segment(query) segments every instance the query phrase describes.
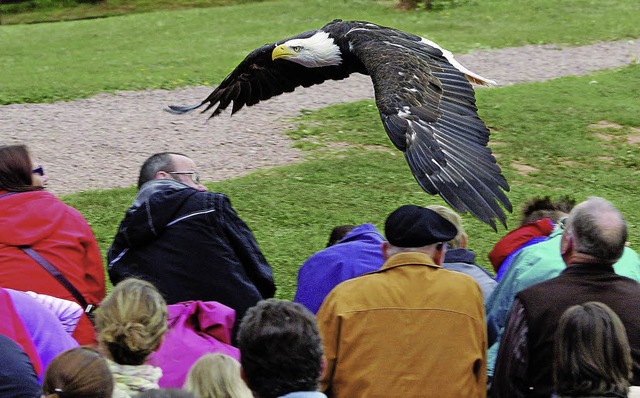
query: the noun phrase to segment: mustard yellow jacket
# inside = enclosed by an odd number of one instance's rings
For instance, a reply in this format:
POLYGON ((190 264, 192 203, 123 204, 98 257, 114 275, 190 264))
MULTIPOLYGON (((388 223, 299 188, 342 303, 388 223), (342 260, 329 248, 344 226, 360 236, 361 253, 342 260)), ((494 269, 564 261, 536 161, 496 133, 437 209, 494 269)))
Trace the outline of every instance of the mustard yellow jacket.
POLYGON ((317 315, 327 360, 327 367, 320 388, 331 397, 420 397, 457 398, 486 397, 486 359, 487 337, 482 293, 474 279, 464 274, 439 268, 428 255, 415 252, 394 254, 379 270, 341 283, 327 296, 317 315))

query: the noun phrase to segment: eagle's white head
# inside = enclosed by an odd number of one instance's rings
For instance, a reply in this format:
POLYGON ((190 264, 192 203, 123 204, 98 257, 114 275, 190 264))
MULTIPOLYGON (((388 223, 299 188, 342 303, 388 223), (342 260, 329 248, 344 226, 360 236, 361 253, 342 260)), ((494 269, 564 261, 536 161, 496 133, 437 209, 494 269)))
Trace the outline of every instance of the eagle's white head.
POLYGON ((322 67, 336 65, 340 65, 342 61, 341 53, 339 48, 329 34, 323 31, 319 31, 312 36, 304 39, 293 39, 276 46, 272 53, 272 60, 281 59, 285 59, 302 65, 309 68, 322 67))

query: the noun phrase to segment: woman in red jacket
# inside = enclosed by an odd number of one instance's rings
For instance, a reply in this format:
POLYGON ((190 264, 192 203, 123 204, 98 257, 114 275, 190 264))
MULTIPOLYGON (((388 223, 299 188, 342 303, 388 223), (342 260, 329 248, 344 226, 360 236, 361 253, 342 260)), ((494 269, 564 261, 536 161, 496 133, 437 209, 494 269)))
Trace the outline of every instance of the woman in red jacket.
MULTIPOLYGON (((95 306, 105 297, 105 276, 100 252, 94 235, 88 223, 79 212, 44 190, 43 185, 47 180, 41 166, 34 166, 26 146, 22 145, 0 146, 0 286, 25 291, 32 291, 78 302, 74 295, 37 261, 24 251, 22 247, 29 247, 60 272, 79 292, 88 305, 95 306)), ((73 335, 80 344, 94 344, 96 340, 93 325, 85 313, 81 319, 73 335)))

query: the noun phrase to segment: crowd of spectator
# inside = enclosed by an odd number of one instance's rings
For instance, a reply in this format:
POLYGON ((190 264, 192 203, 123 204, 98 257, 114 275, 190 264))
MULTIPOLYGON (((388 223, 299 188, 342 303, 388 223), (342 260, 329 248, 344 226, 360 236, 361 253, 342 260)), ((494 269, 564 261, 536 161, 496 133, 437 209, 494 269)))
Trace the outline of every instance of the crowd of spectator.
POLYGON ((571 198, 534 198, 523 206, 521 225, 498 240, 489 257, 493 273, 480 266, 459 215, 445 206, 402 205, 387 216, 382 233, 371 223, 338 226, 330 232, 328 246, 310 256, 298 270, 297 290, 292 301, 273 298, 276 290, 272 270, 248 225, 236 213, 226 195, 208 191, 200 182, 195 162, 184 154, 169 152, 154 154, 141 167, 137 195, 124 216, 107 255, 107 271, 114 288, 107 294, 103 263, 92 229, 80 213, 44 190, 48 177, 24 145, 0 146, 0 353, 0 397, 92 398, 167 397, 207 398, 438 397, 640 397, 640 256, 629 247, 626 220, 611 201, 594 196, 578 204, 571 198))

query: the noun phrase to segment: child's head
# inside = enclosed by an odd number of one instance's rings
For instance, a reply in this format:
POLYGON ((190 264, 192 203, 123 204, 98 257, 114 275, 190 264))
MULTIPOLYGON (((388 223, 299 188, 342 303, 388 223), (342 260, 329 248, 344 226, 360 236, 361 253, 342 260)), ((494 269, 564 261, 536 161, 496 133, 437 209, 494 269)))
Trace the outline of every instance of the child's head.
POLYGON ((113 361, 120 364, 131 365, 142 365, 149 355, 159 347, 167 330, 167 304, 156 288, 148 282, 136 279, 127 279, 117 285, 100 306, 96 320, 96 327, 98 331, 98 340, 113 361))
POLYGON ((240 365, 238 361, 231 357, 223 354, 205 354, 192 366, 188 374, 185 385, 185 389, 194 393, 202 398, 251 398, 253 395, 240 376, 240 365))
POLYGON ((64 352, 59 355, 49 364, 44 377, 42 391, 46 397, 85 398, 111 398, 114 384, 113 376, 104 358, 96 350, 86 347, 79 347, 64 352))

